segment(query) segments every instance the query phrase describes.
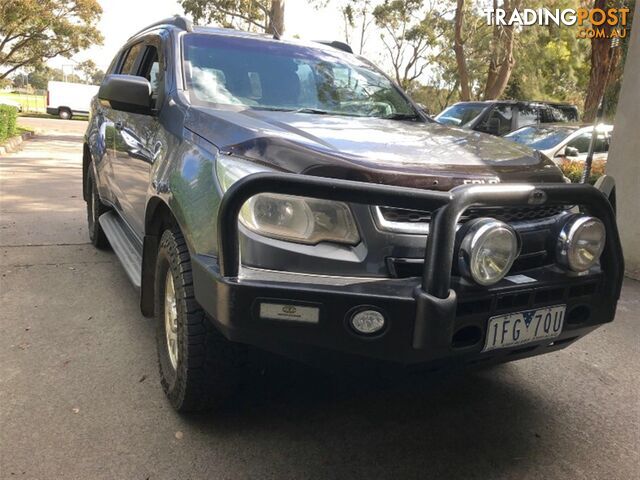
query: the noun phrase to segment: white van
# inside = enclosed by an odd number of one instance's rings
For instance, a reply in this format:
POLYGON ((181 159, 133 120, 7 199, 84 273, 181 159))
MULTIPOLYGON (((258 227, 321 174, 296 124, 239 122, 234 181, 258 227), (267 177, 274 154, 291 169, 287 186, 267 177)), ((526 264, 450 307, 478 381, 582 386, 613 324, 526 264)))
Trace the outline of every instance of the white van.
POLYGON ((75 114, 86 115, 89 113, 91 99, 98 93, 99 86, 67 82, 49 81, 47 89, 47 106, 46 110, 48 114, 58 116, 62 119, 70 119, 75 114))

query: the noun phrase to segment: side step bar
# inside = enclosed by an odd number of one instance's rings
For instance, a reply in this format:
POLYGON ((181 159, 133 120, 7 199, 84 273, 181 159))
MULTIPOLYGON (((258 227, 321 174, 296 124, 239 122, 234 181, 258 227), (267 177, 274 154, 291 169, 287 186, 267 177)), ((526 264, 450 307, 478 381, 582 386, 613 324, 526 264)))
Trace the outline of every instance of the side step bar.
POLYGON ((123 266, 128 277, 135 287, 140 288, 141 284, 141 274, 142 256, 141 249, 128 231, 129 229, 120 217, 114 211, 109 211, 99 217, 99 222, 113 249, 123 266))

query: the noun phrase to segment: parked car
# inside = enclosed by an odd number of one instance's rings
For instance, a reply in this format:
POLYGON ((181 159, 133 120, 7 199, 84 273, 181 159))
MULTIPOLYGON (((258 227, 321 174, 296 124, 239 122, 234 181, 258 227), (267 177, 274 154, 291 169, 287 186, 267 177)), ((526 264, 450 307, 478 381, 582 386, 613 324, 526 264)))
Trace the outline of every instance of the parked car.
POLYGON ((149 26, 129 39, 114 58, 92 106, 84 144, 83 175, 90 241, 98 248, 111 245, 140 296, 142 314, 156 317, 160 381, 173 407, 180 411, 201 409, 227 400, 243 377, 249 350, 257 347, 322 366, 330 364, 420 369, 503 362, 562 349, 613 318, 622 283, 623 260, 612 209, 605 197, 593 186, 564 184, 562 172, 551 161, 527 147, 503 139, 452 128, 428 120, 402 90, 371 63, 343 48, 222 29, 193 26, 188 20, 177 16, 149 26), (567 212, 565 205, 582 206, 567 212))
POLYGON ((98 92, 99 86, 68 82, 49 81, 47 88, 47 105, 46 110, 48 114, 57 116, 62 119, 70 119, 75 115, 88 115, 91 100, 98 92))
MULTIPOLYGON (((541 152, 558 163, 564 159, 579 161, 585 161, 588 152, 593 130, 593 125, 581 124, 548 124, 546 125, 527 126, 505 135, 505 138, 521 144, 526 145, 541 152)), ((601 124, 596 127, 597 131, 597 136, 594 148, 594 160, 602 160, 606 161, 613 129, 613 125, 601 124)))
POLYGON ((558 108, 559 104, 548 104, 541 102, 503 101, 458 102, 448 107, 436 116, 435 120, 443 124, 502 136, 524 126, 555 122, 565 122, 577 119, 577 107, 569 105, 562 105, 563 111, 558 108), (576 118, 571 112, 575 112, 576 118))
POLYGON ((8 106, 13 107, 19 112, 22 112, 23 108, 21 103, 10 99, 0 97, 0 105, 4 105, 8 106))

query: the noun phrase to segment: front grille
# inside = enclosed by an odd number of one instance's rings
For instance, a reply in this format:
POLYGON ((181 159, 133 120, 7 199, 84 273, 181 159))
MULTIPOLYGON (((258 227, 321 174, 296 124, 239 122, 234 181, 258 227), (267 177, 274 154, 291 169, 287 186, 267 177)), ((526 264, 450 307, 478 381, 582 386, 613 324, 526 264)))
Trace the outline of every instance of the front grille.
MULTIPOLYGON (((533 220, 537 220, 554 216, 564 211, 567 207, 560 205, 548 205, 544 206, 506 207, 476 207, 467 209, 461 218, 461 223, 477 218, 484 217, 491 217, 506 222, 533 220)), ((431 219, 431 211, 403 209, 388 207, 377 207, 383 219, 389 222, 414 224, 419 223, 428 223, 431 219)))

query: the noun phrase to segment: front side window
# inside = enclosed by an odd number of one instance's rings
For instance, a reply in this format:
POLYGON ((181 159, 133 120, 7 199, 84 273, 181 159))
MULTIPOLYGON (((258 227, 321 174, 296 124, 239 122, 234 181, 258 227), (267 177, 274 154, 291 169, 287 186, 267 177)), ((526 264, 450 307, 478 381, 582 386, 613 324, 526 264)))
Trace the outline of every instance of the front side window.
POLYGON ((192 102, 198 104, 233 105, 259 109, 286 110, 305 110, 309 113, 327 113, 343 115, 390 118, 416 115, 415 110, 396 87, 376 68, 352 55, 341 52, 284 43, 274 40, 270 40, 191 34, 184 37, 183 42, 185 78, 192 102))
POLYGON ((160 66, 160 61, 157 48, 152 45, 147 45, 144 57, 137 72, 137 75, 147 79, 150 83, 152 91, 152 99, 156 102, 162 79, 162 72, 160 66))
POLYGON ((494 107, 489 115, 477 129, 481 131, 499 135, 503 135, 511 131, 512 121, 512 112, 513 108, 512 105, 504 104, 499 104, 494 107))
POLYGON ((487 107, 485 104, 477 103, 458 103, 447 108, 435 117, 438 122, 447 125, 462 127, 467 126, 482 114, 487 107))
POLYGON ((142 52, 144 47, 143 43, 137 43, 131 47, 126 54, 123 62, 120 69, 119 73, 124 74, 135 75, 136 61, 142 52))
MULTIPOLYGON (((577 149, 580 154, 587 154, 589 150, 589 145, 591 140, 592 132, 585 132, 580 135, 572 140, 567 144, 568 147, 572 147, 577 149)), ((608 142, 607 138, 605 134, 600 132, 596 137, 596 141, 594 145, 594 153, 606 153, 608 150, 608 142)))

